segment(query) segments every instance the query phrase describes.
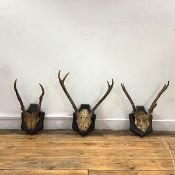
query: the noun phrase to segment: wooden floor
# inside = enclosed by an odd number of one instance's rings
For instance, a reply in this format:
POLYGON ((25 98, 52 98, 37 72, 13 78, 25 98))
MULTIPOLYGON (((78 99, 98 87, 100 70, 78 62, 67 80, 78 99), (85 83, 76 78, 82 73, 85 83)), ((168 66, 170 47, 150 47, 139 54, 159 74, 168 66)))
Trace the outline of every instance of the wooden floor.
POLYGON ((172 133, 157 133, 141 138, 129 132, 105 131, 96 131, 90 135, 83 138, 77 134, 71 131, 45 131, 40 134, 32 136, 26 134, 20 131, 0 131, 0 175, 175 175, 175 135, 172 133))

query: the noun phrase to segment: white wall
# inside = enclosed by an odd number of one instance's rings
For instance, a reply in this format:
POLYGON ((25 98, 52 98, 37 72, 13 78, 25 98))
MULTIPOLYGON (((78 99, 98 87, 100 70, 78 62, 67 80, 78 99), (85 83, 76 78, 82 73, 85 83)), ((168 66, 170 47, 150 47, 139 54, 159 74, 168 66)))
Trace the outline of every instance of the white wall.
MULTIPOLYGON (((89 103, 94 105, 103 94, 107 87, 106 80, 110 81, 113 77, 115 81, 115 86, 112 92, 96 112, 98 119, 110 120, 114 126, 118 126, 117 122, 128 118, 128 114, 131 110, 131 106, 121 90, 120 83, 124 82, 133 99, 137 105, 144 105, 148 108, 157 93, 161 88, 163 84, 170 80, 171 85, 167 92, 162 96, 154 113, 154 119, 160 121, 168 121, 175 122, 174 110, 175 104, 175 77, 174 73, 175 65, 175 0, 84 0, 0 0, 0 115, 3 119, 10 117, 20 117, 20 108, 13 89, 13 81, 18 77, 18 87, 26 107, 31 103, 36 103, 40 94, 40 89, 37 83, 41 82, 45 88, 46 94, 43 102, 42 109, 47 112, 47 117, 62 117, 71 116, 73 111, 71 106, 58 83, 57 76, 58 69, 62 69, 64 73, 71 72, 66 84, 74 100, 78 106, 82 103, 89 103)), ((100 128, 111 128, 108 122, 99 124, 100 128)), ((162 128, 168 130, 168 126, 162 128)), ((64 124, 57 124, 60 125, 64 128, 64 124)), ((1 128, 5 125, 1 123, 1 128)), ((14 126, 20 126, 19 123, 14 126)), ((125 127, 122 124, 121 129, 125 127)))

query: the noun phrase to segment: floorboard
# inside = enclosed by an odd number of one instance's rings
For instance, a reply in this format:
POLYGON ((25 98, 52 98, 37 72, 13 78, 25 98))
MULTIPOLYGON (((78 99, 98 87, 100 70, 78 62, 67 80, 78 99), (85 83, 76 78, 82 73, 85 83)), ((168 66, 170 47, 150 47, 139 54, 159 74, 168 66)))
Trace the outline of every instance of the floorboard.
POLYGON ((30 136, 23 132, 14 130, 0 130, 0 175, 47 175, 94 175, 175 175, 175 134, 173 133, 156 132, 143 138, 136 136, 130 132, 104 131, 97 131, 86 137, 82 137, 75 133, 67 130, 45 131, 39 134, 30 136))

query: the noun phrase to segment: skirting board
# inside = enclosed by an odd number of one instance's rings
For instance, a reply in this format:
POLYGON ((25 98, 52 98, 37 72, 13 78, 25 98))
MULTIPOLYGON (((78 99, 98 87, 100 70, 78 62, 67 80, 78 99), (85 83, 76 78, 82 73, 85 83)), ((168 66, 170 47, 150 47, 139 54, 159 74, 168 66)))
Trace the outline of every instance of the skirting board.
MULTIPOLYGON (((100 118, 96 120, 96 129, 100 129, 117 130, 128 130, 129 128, 129 120, 127 119, 100 119, 100 118)), ((72 125, 72 116, 62 117, 52 117, 47 116, 46 118, 45 116, 44 127, 46 129, 71 129, 72 125)), ((20 129, 21 125, 21 118, 19 117, 0 117, 0 129, 20 129)), ((153 129, 159 131, 175 131, 175 120, 153 120, 153 129)))

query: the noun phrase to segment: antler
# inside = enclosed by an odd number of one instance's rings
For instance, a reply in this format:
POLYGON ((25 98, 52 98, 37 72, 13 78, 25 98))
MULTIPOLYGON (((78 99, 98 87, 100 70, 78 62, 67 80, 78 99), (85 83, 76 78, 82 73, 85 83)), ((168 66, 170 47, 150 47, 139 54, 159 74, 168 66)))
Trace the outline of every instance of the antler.
POLYGON ((133 110, 134 113, 136 110, 135 104, 134 103, 132 99, 126 89, 124 85, 125 84, 121 84, 121 86, 125 94, 129 100, 132 106, 133 110))
POLYGON ((21 107, 21 109, 24 113, 25 111, 25 107, 19 94, 17 88, 17 84, 16 86, 17 82, 17 78, 14 83, 14 88, 17 98, 19 100, 21 107))
POLYGON ((61 74, 61 70, 59 70, 58 77, 60 84, 62 88, 69 100, 72 105, 72 106, 76 112, 78 110, 75 104, 67 90, 64 83, 65 81, 65 80, 69 74, 69 73, 66 74, 63 79, 61 79, 61 75, 59 74, 61 74))
POLYGON ((110 93, 112 89, 114 84, 114 80, 112 78, 112 82, 111 86, 107 80, 108 88, 105 94, 104 95, 94 107, 91 111, 92 111, 92 114, 104 100, 109 94, 110 93))
POLYGON ((161 95, 165 92, 169 85, 169 80, 168 83, 164 85, 161 91, 160 91, 155 99, 151 105, 151 106, 148 111, 148 114, 151 114, 157 105, 157 102, 161 95))
POLYGON ((39 82, 40 88, 41 86, 42 93, 40 97, 39 96, 39 100, 38 111, 40 111, 43 98, 45 92, 43 87, 39 82))

